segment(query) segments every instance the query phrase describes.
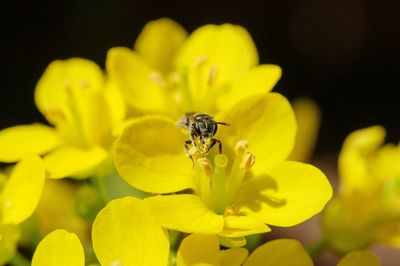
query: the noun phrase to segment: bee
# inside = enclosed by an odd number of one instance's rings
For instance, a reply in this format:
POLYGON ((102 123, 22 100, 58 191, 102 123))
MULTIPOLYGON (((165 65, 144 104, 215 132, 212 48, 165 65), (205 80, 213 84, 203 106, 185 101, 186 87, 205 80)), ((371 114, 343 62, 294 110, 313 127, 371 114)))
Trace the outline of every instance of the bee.
POLYGON ((190 138, 189 140, 185 141, 184 145, 186 152, 189 156, 193 163, 193 155, 198 153, 201 157, 205 157, 214 146, 218 143, 219 151, 220 155, 222 152, 222 144, 220 140, 214 138, 218 128, 218 125, 230 126, 230 124, 223 122, 216 122, 213 117, 207 114, 201 113, 190 112, 185 114, 182 118, 177 124, 179 126, 187 130, 190 138), (190 148, 191 144, 194 149, 190 148))

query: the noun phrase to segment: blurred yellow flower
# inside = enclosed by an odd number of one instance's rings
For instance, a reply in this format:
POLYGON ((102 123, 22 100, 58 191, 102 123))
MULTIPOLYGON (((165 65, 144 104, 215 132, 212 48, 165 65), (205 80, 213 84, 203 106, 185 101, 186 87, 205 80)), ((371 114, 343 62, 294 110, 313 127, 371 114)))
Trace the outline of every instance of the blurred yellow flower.
POLYGON ((4 180, 4 183, 0 191, 0 264, 4 264, 10 260, 14 255, 16 251, 17 244, 20 238, 20 230, 19 225, 31 216, 38 204, 42 191, 45 179, 45 172, 42 160, 37 156, 28 156, 15 165, 11 171, 10 176, 4 180))
POLYGON ((400 246, 400 145, 384 144, 385 131, 380 125, 355 131, 350 134, 345 141, 339 156, 339 170, 341 185, 339 193, 328 206, 325 212, 324 222, 327 240, 331 247, 339 252, 343 253, 362 248, 377 242, 400 246))
POLYGON ((254 94, 265 93, 271 90, 281 76, 281 69, 274 65, 258 65, 258 56, 256 48, 248 32, 240 26, 225 24, 220 26, 214 25, 207 25, 195 30, 188 38, 186 31, 175 22, 169 19, 161 19, 151 22, 146 25, 135 43, 135 50, 119 47, 110 49, 107 56, 106 67, 112 81, 116 82, 133 110, 140 113, 152 113, 163 114, 178 120, 184 113, 192 111, 214 114, 219 111, 228 109, 242 99, 254 94))
POLYGON ((285 160, 292 148, 295 134, 295 120, 292 109, 284 97, 276 93, 268 93, 244 99, 227 111, 217 116, 216 120, 231 123, 230 127, 221 128, 217 137, 222 141, 224 153, 220 155, 211 152, 208 158, 197 159, 194 169, 183 148, 187 135, 177 128, 174 121, 161 116, 149 116, 136 120, 126 127, 116 144, 115 157, 116 168, 120 174, 129 184, 142 190, 153 193, 171 193, 184 190, 185 194, 158 196, 146 198, 145 202, 161 225, 167 228, 185 232, 208 233, 216 233, 223 237, 236 237, 243 244, 243 236, 257 233, 271 231, 265 224, 280 226, 290 226, 300 223, 321 211, 332 194, 332 189, 324 174, 311 165, 285 160), (187 193, 190 188, 195 195, 187 193))
POLYGON ((74 233, 70 233, 64 230, 55 230, 49 234, 41 241, 37 247, 32 259, 32 266, 84 266, 85 262, 84 253, 82 245, 78 237, 74 233))
POLYGON ((313 264, 311 259, 300 243, 298 241, 289 239, 280 239, 268 242, 260 246, 248 256, 248 251, 243 248, 235 248, 220 250, 219 242, 215 235, 210 235, 192 234, 185 238, 180 245, 177 255, 177 266, 192 266, 200 264, 206 266, 279 266, 312 266, 313 264))
MULTIPOLYGON (((196 265, 209 266, 277 266, 310 266, 314 265, 312 260, 301 244, 298 240, 288 239, 277 239, 266 243, 260 246, 256 249, 248 256, 248 251, 243 248, 235 248, 220 250, 219 242, 216 236, 212 235, 192 234, 185 238, 180 245, 177 255, 177 266, 192 266, 196 265)), ((376 255, 368 251, 355 251, 350 253, 340 260, 338 266, 379 266, 380 262, 376 255)))
POLYGON ((318 106, 312 99, 306 98, 298 98, 293 101, 292 104, 296 119, 297 124, 297 128, 295 144, 289 156, 289 160, 299 161, 304 162, 308 162, 311 160, 314 149, 317 141, 321 120, 321 114, 318 106))
POLYGON ((35 91, 35 103, 39 110, 53 127, 40 124, 14 126, 0 131, 0 162, 15 162, 28 155, 33 154, 44 155, 44 164, 50 178, 61 178, 69 176, 84 177, 93 173, 107 158, 112 141, 112 128, 121 122, 125 114, 124 103, 117 89, 114 84, 104 79, 101 69, 94 63, 88 60, 76 58, 63 61, 57 60, 50 64, 37 84, 35 91))

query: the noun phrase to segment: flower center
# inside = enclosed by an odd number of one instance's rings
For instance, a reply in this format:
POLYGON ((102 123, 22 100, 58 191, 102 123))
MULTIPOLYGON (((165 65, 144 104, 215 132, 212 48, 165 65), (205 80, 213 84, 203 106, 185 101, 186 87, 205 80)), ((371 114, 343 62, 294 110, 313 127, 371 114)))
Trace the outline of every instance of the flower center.
POLYGON ((201 158, 197 159, 195 169, 197 173, 197 178, 196 182, 197 186, 196 192, 210 209, 219 214, 223 214, 227 208, 233 201, 247 172, 250 171, 255 162, 255 156, 250 152, 246 152, 248 145, 248 141, 240 141, 236 143, 235 154, 231 163, 229 163, 229 159, 227 155, 223 154, 216 155, 213 160, 213 162, 206 158, 201 158))

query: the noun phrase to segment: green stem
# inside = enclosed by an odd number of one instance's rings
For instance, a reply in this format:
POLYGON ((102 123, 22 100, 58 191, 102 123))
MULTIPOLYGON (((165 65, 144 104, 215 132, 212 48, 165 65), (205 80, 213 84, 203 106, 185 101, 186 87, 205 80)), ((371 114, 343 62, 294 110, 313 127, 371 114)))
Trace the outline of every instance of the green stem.
POLYGON ((16 252, 15 256, 13 258, 10 262, 11 265, 14 266, 30 266, 30 263, 28 259, 18 252, 16 252))
POLYGON ((314 258, 317 257, 323 252, 328 249, 329 245, 329 241, 327 237, 322 237, 322 238, 318 240, 306 248, 308 253, 310 254, 310 256, 314 258))

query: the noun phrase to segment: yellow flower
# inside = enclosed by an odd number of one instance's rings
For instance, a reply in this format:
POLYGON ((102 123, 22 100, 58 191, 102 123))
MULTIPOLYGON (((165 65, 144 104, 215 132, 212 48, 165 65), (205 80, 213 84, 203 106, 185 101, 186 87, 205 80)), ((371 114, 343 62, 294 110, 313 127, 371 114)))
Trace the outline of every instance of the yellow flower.
POLYGON ((126 265, 132 265, 145 266, 149 265, 156 266, 167 266, 169 250, 168 234, 156 223, 142 200, 132 197, 126 197, 110 201, 107 205, 97 216, 93 225, 92 232, 93 247, 96 255, 101 265, 119 266, 126 265))
POLYGON ((41 241, 37 247, 32 259, 32 266, 84 266, 85 262, 84 253, 82 245, 78 237, 74 233, 70 233, 64 230, 55 230, 49 234, 41 241))
POLYGON ((356 131, 350 134, 345 141, 339 156, 339 170, 341 185, 339 193, 329 205, 325 212, 324 223, 328 241, 331 246, 338 251, 344 253, 365 247, 376 242, 392 244, 399 247, 400 243, 400 145, 384 144, 385 130, 379 126, 375 126, 356 131))
POLYGON ((50 64, 37 84, 35 91, 35 103, 39 110, 53 127, 40 124, 14 126, 0 131, 0 162, 15 162, 28 155, 33 154, 44 155, 44 163, 50 178, 60 178, 68 176, 76 176, 83 177, 90 174, 106 160, 112 141, 112 128, 121 122, 124 116, 124 107, 123 102, 114 84, 105 80, 101 71, 97 65, 90 61, 76 58, 63 61, 57 60, 50 64))
POLYGON ((280 226, 290 226, 300 223, 321 211, 325 204, 331 197, 332 189, 324 174, 319 170, 311 165, 285 160, 292 148, 295 134, 295 121, 292 109, 284 97, 276 93, 269 93, 246 98, 226 112, 216 116, 216 120, 227 122, 232 126, 221 128, 216 137, 223 143, 223 154, 215 155, 215 149, 205 158, 198 159, 193 167, 190 159, 186 157, 183 145, 188 136, 175 126, 176 122, 162 116, 149 116, 135 120, 125 129, 116 144, 115 157, 116 168, 120 174, 129 184, 142 190, 153 193, 172 193, 180 191, 186 192, 182 194, 149 197, 144 200, 160 224, 164 227, 185 232, 208 233, 216 233, 223 237, 239 237, 239 242, 243 243, 243 236, 257 233, 271 231, 265 224, 280 226), (188 188, 195 193, 188 194, 188 188))
POLYGON ((45 172, 42 160, 37 156, 28 156, 15 165, 11 172, 9 177, 5 180, 0 192, 0 264, 3 264, 10 260, 15 254, 17 244, 20 238, 20 231, 19 224, 20 224, 32 215, 38 204, 42 191, 45 179, 45 172))
POLYGON ((154 113, 166 115, 178 120, 184 113, 192 111, 214 114, 219 111, 228 109, 243 98, 260 93, 266 93, 271 90, 281 76, 281 69, 274 65, 258 65, 258 56, 256 48, 248 32, 240 26, 225 24, 220 26, 214 25, 207 25, 199 28, 187 37, 186 31, 174 21, 167 19, 161 19, 147 23, 135 44, 135 50, 119 47, 113 48, 108 52, 106 67, 111 79, 120 87, 131 108, 140 113, 154 113))
MULTIPOLYGON (((218 239, 213 235, 192 234, 185 238, 180 245, 177 256, 177 266, 192 266, 196 265, 209 266, 237 266, 241 265, 246 266, 313 266, 312 260, 302 246, 297 240, 289 239, 279 239, 268 242, 260 246, 256 249, 247 257, 248 253, 246 249, 242 248, 235 248, 220 250, 218 239)), ((338 266, 380 266, 379 259, 372 253, 368 251, 356 251, 347 255, 339 262, 338 266)))

